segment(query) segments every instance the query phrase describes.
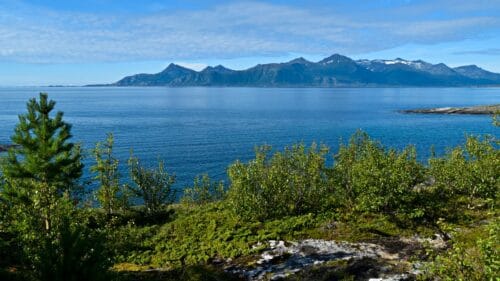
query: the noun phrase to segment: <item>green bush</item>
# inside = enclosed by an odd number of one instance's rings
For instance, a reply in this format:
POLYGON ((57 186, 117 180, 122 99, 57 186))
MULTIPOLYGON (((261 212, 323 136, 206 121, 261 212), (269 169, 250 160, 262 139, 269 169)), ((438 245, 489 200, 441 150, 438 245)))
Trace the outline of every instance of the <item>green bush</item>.
MULTIPOLYGON (((0 175, 0 258, 0 272, 3 268, 13 264, 20 264, 21 261, 22 251, 19 240, 15 232, 12 227, 12 219, 10 209, 10 204, 3 195, 3 181, 0 175)), ((0 280, 3 280, 1 273, 0 275, 0 280)))
POLYGON ((332 180, 335 186, 335 197, 337 201, 344 209, 365 212, 382 212, 386 213, 413 212, 413 205, 415 198, 415 186, 424 181, 424 167, 416 159, 416 153, 414 147, 409 147, 400 152, 393 149, 387 150, 378 143, 370 139, 366 133, 358 132, 350 138, 349 145, 341 145, 338 153, 335 157, 332 180))
POLYGON ((325 159, 328 149, 323 146, 319 147, 314 144, 307 149, 303 144, 285 148, 283 152, 277 152, 269 158, 270 147, 264 146, 257 149, 255 159, 245 164, 238 161, 228 168, 228 173, 231 184, 228 194, 228 200, 233 210, 242 218, 248 220, 263 220, 292 215, 300 215, 312 212, 317 212, 325 208, 330 190, 328 183, 328 170, 325 164, 325 159))
POLYGON ((120 176, 118 169, 119 161, 113 155, 114 138, 112 133, 108 133, 105 143, 98 142, 94 150, 92 151, 96 164, 90 168, 95 175, 93 179, 99 183, 99 188, 96 192, 96 196, 101 206, 106 212, 109 217, 118 210, 127 206, 126 202, 127 200, 125 193, 120 183, 120 176))
POLYGON ((451 281, 458 280, 468 281, 495 280, 500 280, 500 221, 497 219, 487 225, 486 231, 475 238, 472 245, 466 241, 455 241, 452 248, 446 252, 435 257, 424 269, 424 274, 418 277, 423 280, 447 280, 451 281))
POLYGON ((447 153, 444 157, 438 158, 431 158, 429 161, 429 174, 435 182, 434 185, 437 190, 434 198, 441 200, 454 200, 460 197, 467 197, 467 204, 469 208, 473 208, 476 199, 480 199, 484 200, 489 199, 493 204, 496 200, 499 192, 500 184, 500 151, 494 147, 492 140, 488 138, 482 139, 475 137, 468 137, 464 146, 455 148, 447 153))
POLYGON ((169 175, 167 171, 165 171, 163 162, 159 161, 157 169, 144 168, 137 157, 131 156, 128 162, 129 165, 130 177, 133 183, 126 186, 130 194, 142 200, 144 204, 146 211, 149 215, 162 212, 170 204, 175 201, 175 192, 172 188, 172 186, 175 182, 175 176, 169 175))
POLYGON ((201 176, 197 176, 194 180, 193 187, 186 187, 183 192, 183 196, 180 201, 188 205, 201 205, 206 204, 212 202, 219 201, 225 198, 226 193, 223 181, 216 182, 212 182, 207 174, 201 176))
POLYGON ((111 260, 105 246, 105 237, 104 233, 98 230, 92 230, 85 225, 78 223, 76 217, 68 217, 63 219, 54 237, 49 237, 40 241, 40 254, 35 264, 37 269, 37 280, 60 281, 109 280, 108 268, 111 264, 111 260))

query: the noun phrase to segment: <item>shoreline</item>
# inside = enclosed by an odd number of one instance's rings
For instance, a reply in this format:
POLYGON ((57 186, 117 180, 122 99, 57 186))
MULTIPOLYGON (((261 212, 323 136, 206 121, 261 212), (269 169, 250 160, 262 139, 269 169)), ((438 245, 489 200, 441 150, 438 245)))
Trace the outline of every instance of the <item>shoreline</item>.
POLYGON ((14 147, 14 145, 4 144, 0 144, 0 153, 7 152, 10 148, 14 147))
POLYGON ((492 115, 500 111, 500 104, 493 105, 486 105, 466 107, 447 107, 420 109, 401 110, 400 113, 406 113, 429 114, 457 114, 480 115, 492 115))

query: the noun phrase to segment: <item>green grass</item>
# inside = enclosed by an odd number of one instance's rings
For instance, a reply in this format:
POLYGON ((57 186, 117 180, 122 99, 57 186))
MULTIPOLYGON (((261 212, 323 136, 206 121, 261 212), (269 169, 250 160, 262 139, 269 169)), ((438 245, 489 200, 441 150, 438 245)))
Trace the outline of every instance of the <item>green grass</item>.
POLYGON ((203 264, 217 258, 221 259, 234 258, 259 252, 259 248, 251 247, 260 242, 264 242, 271 239, 293 239, 307 236, 307 232, 321 225, 321 219, 311 215, 306 215, 265 222, 242 222, 220 203, 214 203, 193 208, 186 208, 180 205, 176 206, 175 215, 172 221, 161 226, 135 227, 129 225, 118 228, 115 232, 129 235, 126 239, 132 245, 121 245, 130 250, 127 255, 121 255, 119 261, 154 267, 173 268, 191 265, 203 264))
POLYGON ((338 218, 332 213, 326 213, 319 215, 310 214, 285 218, 263 222, 244 222, 240 220, 222 203, 213 203, 196 207, 175 206, 175 214, 171 221, 161 226, 145 226, 141 227, 128 225, 117 228, 115 240, 126 241, 119 245, 123 250, 118 258, 118 262, 143 266, 147 268, 179 268, 189 265, 207 264, 216 259, 238 258, 243 262, 247 256, 251 256, 259 252, 263 247, 256 247, 259 242, 263 243, 269 240, 293 240, 309 238, 333 240, 341 240, 353 242, 368 241, 390 237, 411 236, 417 232, 423 235, 432 235, 433 229, 421 226, 417 228, 402 228, 383 215, 365 215, 345 220, 338 218))

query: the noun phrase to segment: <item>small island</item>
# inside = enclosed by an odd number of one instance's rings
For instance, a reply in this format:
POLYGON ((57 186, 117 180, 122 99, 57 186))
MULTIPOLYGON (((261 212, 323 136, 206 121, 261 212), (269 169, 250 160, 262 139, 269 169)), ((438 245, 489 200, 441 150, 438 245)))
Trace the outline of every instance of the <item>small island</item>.
POLYGON ((401 113, 409 113, 432 114, 464 114, 487 115, 491 115, 496 113, 500 111, 500 103, 495 105, 487 105, 467 107, 443 107, 439 108, 421 109, 402 110, 401 113))

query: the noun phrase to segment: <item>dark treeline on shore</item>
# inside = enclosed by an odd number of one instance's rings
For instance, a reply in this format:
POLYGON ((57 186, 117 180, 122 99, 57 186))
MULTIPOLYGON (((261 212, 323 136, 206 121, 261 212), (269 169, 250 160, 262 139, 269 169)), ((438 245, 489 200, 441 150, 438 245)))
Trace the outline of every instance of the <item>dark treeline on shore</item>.
MULTIPOLYGON (((433 156, 424 164, 419 161, 412 145, 402 150, 387 148, 361 131, 355 134, 334 153, 325 145, 299 143, 275 152, 268 146, 256 147, 254 159, 246 163, 237 161, 228 167, 229 184, 212 181, 208 175, 199 175, 180 197, 174 193, 175 177, 160 160, 154 168, 147 167, 132 153, 128 161, 129 175, 121 175, 118 171, 119 162, 113 155, 113 135, 109 133, 103 142, 97 143, 91 154, 95 161, 90 170, 98 188, 90 194, 83 188, 81 177, 84 170, 80 145, 71 142, 71 125, 64 121, 62 112, 54 113, 55 102, 42 93, 38 99, 31 99, 27 105, 27 113, 20 115, 8 152, 0 161, 0 280, 239 280, 239 276, 224 271, 215 261, 222 260, 241 260, 262 250, 258 245, 269 240, 313 238, 320 239, 359 241, 416 235, 429 236, 439 232, 447 242, 447 249, 439 251, 426 250, 411 257, 424 263, 420 274, 413 277, 423 280, 495 280, 500 277, 498 199, 500 184, 500 152, 497 140, 492 136, 468 136, 463 146, 452 148, 442 157, 433 156), (161 268, 161 276, 148 274, 147 269, 161 268), (123 177, 128 177, 127 184, 122 184, 123 177), (336 229, 325 227, 334 224, 336 229)), ((341 277, 353 281, 356 276, 344 271, 341 277)), ((325 280, 326 276, 317 273, 316 280, 325 280)))

